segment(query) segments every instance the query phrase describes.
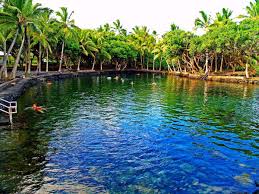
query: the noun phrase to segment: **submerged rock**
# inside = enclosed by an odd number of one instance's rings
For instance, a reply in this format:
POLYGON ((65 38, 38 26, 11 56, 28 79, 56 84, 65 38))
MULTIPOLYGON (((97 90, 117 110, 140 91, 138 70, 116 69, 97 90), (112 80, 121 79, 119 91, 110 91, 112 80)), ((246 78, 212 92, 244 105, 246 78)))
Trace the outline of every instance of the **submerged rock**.
POLYGON ((252 184, 253 182, 250 175, 245 173, 238 176, 235 176, 234 179, 240 183, 243 184, 247 185, 248 184, 252 184))
POLYGON ((184 163, 180 165, 180 168, 183 170, 188 173, 193 173, 191 172, 195 171, 195 167, 191 165, 188 163, 184 163))
POLYGON ((199 179, 194 178, 192 182, 192 185, 196 186, 199 185, 199 179))

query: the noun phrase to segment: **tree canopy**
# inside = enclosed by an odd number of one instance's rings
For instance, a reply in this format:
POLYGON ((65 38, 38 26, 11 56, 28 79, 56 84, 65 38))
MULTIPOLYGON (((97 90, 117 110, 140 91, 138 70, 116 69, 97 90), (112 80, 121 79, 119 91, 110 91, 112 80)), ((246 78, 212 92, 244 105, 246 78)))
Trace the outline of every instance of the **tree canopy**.
POLYGON ((200 11, 200 17, 194 21, 195 26, 195 30, 199 28, 203 29, 205 33, 199 36, 194 32, 183 31, 179 26, 173 24, 169 27, 169 31, 162 35, 158 36, 156 31, 150 32, 147 26, 136 26, 130 31, 125 30, 119 19, 110 24, 106 23, 97 29, 82 29, 76 26, 73 18, 74 12, 70 12, 67 8, 63 7, 56 12, 30 0, 2 0, 0 8, 0 48, 4 53, 0 74, 1 78, 8 78, 8 69, 12 69, 9 75, 10 79, 17 77, 17 69, 24 69, 25 75, 30 75, 31 67, 39 72, 52 70, 56 70, 73 69, 78 71, 86 69, 98 70, 109 69, 122 70, 128 68, 134 68, 158 70, 163 70, 173 72, 207 73, 210 72, 217 73, 240 70, 245 72, 247 77, 255 74, 259 70, 258 66, 259 38, 259 0, 252 1, 245 9, 247 13, 236 18, 232 18, 233 12, 225 7, 214 16, 209 15, 204 11, 200 11))

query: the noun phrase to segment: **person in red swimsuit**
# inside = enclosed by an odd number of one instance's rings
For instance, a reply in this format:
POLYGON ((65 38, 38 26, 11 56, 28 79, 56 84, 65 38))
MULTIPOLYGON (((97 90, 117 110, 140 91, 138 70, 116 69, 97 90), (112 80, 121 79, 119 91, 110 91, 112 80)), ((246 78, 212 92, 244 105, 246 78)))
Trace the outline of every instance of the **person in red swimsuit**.
POLYGON ((38 106, 35 104, 33 104, 32 109, 36 112, 42 113, 46 110, 42 107, 38 106))

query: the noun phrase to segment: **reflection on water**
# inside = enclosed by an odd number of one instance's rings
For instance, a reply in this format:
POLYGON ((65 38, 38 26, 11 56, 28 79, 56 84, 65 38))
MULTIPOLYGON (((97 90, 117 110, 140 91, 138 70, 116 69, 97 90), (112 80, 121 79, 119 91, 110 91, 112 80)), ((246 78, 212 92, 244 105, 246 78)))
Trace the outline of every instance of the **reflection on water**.
POLYGON ((112 79, 108 81, 106 77, 94 77, 78 78, 55 82, 51 85, 44 84, 29 90, 19 99, 19 113, 16 119, 17 123, 15 130, 0 130, 0 193, 12 193, 16 192, 29 193, 35 192, 42 193, 62 192, 109 193, 180 193, 191 193, 252 192, 257 190, 253 181, 258 180, 259 159, 258 131, 259 125, 259 88, 254 86, 208 82, 156 75, 127 76, 123 75, 124 81, 112 79), (25 107, 31 106, 34 102, 48 108, 47 114, 36 114, 30 111, 24 111, 25 107))

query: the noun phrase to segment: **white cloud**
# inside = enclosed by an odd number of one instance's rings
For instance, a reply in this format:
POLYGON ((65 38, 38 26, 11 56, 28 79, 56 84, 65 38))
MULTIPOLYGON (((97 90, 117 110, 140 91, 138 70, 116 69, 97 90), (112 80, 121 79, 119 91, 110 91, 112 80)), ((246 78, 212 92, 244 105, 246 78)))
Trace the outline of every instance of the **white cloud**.
POLYGON ((107 22, 111 23, 117 19, 120 19, 124 27, 130 30, 130 29, 136 25, 145 25, 153 30, 157 30, 159 33, 163 33, 169 29, 171 23, 175 23, 185 30, 192 30, 195 18, 199 16, 199 11, 203 10, 212 15, 221 10, 223 7, 228 8, 234 11, 234 17, 244 12, 244 8, 251 0, 173 0, 99 0, 37 0, 35 1, 56 10, 63 6, 68 7, 70 11, 75 11, 74 19, 75 19, 77 25, 83 28, 95 28, 107 22))

